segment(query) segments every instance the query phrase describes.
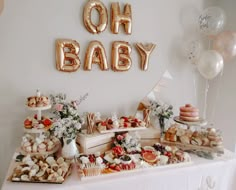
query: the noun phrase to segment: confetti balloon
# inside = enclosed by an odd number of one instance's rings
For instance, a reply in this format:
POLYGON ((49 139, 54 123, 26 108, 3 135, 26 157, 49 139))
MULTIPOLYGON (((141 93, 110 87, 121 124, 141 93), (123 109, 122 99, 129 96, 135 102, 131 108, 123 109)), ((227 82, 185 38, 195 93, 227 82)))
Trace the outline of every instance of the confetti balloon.
POLYGON ((215 35, 219 33, 223 28, 225 23, 225 19, 226 19, 224 12, 221 8, 217 7, 209 7, 202 12, 199 17, 199 27, 201 32, 206 35, 215 35))
POLYGON ((202 50, 202 45, 200 41, 198 40, 194 40, 193 39, 186 41, 183 45, 183 54, 189 61, 191 63, 195 64, 197 59, 198 59, 202 50))

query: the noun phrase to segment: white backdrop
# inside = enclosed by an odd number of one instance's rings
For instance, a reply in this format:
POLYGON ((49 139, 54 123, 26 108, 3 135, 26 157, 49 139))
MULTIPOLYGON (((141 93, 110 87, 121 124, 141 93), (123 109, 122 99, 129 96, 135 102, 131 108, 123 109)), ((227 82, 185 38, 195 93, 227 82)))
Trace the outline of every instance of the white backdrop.
MULTIPOLYGON (((176 1, 170 0, 163 1, 149 0, 144 2, 140 0, 132 1, 119 1, 121 5, 128 3, 132 4, 133 27, 132 35, 125 35, 122 29, 118 35, 112 34, 110 30, 110 17, 107 30, 100 35, 92 35, 84 28, 82 16, 83 8, 86 1, 68 0, 40 0, 7 0, 2 14, 0 18, 0 60, 1 64, 0 77, 1 96, 0 101, 0 153, 1 157, 0 180, 2 180, 11 156, 15 148, 21 141, 23 122, 25 118, 32 113, 28 112, 24 105, 27 97, 33 95, 38 87, 45 94, 60 92, 66 93, 69 99, 77 99, 88 93, 87 99, 81 103, 80 108, 81 112, 88 111, 98 111, 106 115, 114 111, 120 114, 133 115, 138 103, 156 84, 164 71, 168 70, 174 78, 171 88, 165 91, 165 100, 174 105, 176 114, 179 106, 189 102, 195 104, 202 110, 203 108, 204 83, 195 68, 186 61, 181 55, 182 36, 197 36, 196 27, 197 16, 205 5, 204 1, 188 0, 180 0, 176 1), (73 39, 79 42, 81 47, 79 56, 83 65, 86 48, 91 40, 98 40, 102 42, 106 50, 110 67, 111 55, 111 42, 118 40, 128 41, 132 46, 132 68, 126 73, 116 73, 111 70, 102 72, 95 64, 91 72, 87 72, 82 69, 74 73, 65 73, 57 71, 55 67, 55 40, 59 38, 66 38, 73 39), (151 42, 157 45, 150 58, 149 70, 145 72, 139 69, 139 56, 134 46, 135 42, 151 42)), ((229 140, 226 145, 231 148, 235 140, 229 132, 229 140)), ((102 0, 108 9, 109 17, 111 0, 102 0)), ((233 122, 228 122, 229 127, 233 127, 233 122)))

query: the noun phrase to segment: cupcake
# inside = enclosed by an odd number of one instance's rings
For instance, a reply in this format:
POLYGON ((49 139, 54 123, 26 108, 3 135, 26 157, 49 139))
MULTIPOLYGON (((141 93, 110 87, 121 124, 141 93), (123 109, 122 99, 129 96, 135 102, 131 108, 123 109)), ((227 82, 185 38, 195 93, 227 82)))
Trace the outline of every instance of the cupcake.
POLYGON ((46 151, 46 145, 43 143, 42 143, 38 145, 38 152, 42 153, 46 151))

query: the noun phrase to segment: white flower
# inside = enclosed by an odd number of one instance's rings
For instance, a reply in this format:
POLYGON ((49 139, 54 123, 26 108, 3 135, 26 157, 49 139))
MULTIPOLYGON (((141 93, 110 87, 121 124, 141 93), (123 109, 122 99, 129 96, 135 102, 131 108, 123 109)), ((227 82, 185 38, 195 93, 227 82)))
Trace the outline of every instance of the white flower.
POLYGON ((81 124, 80 123, 76 123, 75 126, 76 129, 79 130, 81 129, 81 124))
POLYGON ((126 134, 125 141, 126 144, 129 144, 132 138, 133 137, 128 134, 126 134))
POLYGON ((96 160, 96 164, 101 165, 103 163, 103 159, 101 157, 97 157, 96 160))
POLYGON ((87 164, 90 163, 90 162, 88 158, 89 157, 86 157, 82 156, 84 157, 80 157, 80 159, 83 164, 87 164))
POLYGON ((95 119, 97 120, 101 120, 101 116, 100 112, 96 112, 95 115, 95 119))

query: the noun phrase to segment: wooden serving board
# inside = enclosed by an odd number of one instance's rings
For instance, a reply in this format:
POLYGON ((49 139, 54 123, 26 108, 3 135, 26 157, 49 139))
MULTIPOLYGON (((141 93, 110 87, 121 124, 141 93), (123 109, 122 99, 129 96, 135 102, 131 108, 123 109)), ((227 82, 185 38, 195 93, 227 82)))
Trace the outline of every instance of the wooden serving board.
POLYGON ((124 177, 126 175, 134 175, 136 173, 145 174, 146 172, 153 171, 161 169, 168 168, 182 167, 187 166, 193 164, 192 160, 187 162, 182 162, 173 164, 169 164, 156 166, 151 166, 147 168, 138 168, 131 170, 123 170, 119 172, 114 170, 109 173, 103 171, 100 175, 92 176, 84 176, 82 170, 78 168, 77 170, 79 177, 81 181, 97 179, 103 179, 107 177, 117 176, 124 177))
POLYGON ((47 181, 48 180, 42 181, 26 181, 22 180, 18 181, 19 180, 13 180, 12 176, 13 174, 8 178, 8 180, 13 182, 28 183, 37 183, 52 184, 61 184, 70 176, 72 172, 72 168, 73 164, 71 163, 69 167, 68 172, 63 176, 61 176, 65 179, 61 182, 47 181))
POLYGON ((148 128, 144 127, 128 127, 126 128, 121 128, 106 130, 99 130, 99 129, 97 130, 101 133, 111 133, 118 132, 133 131, 144 130, 148 128))
POLYGON ((213 152, 221 154, 224 154, 224 150, 223 146, 218 147, 214 147, 200 146, 189 144, 184 144, 180 142, 173 142, 167 141, 163 139, 161 139, 161 143, 163 143, 163 144, 171 146, 175 146, 182 149, 183 150, 193 150, 200 151, 209 152, 213 152))

